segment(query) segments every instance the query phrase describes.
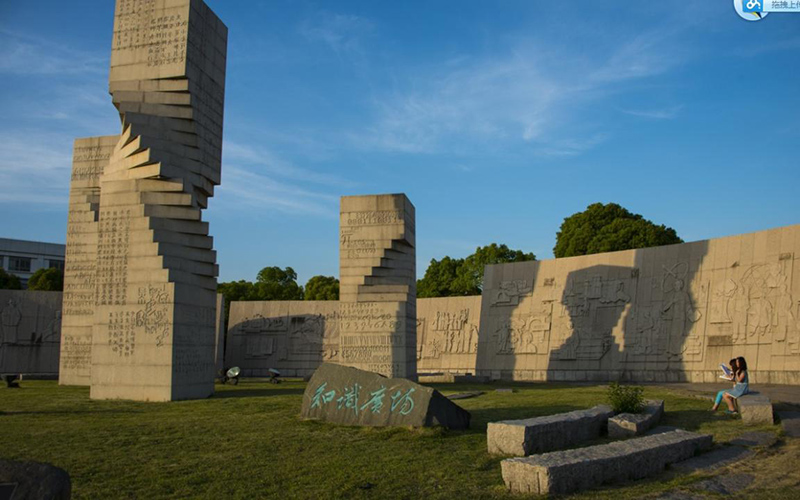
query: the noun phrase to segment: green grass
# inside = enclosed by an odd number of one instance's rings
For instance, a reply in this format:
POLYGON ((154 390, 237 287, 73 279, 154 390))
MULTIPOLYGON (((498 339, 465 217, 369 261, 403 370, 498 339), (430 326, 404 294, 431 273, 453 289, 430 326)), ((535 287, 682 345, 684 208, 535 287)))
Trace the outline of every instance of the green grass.
MULTIPOLYGON (((53 381, 25 381, 22 389, 0 389, 0 458, 49 462, 70 472, 74 498, 432 498, 516 498, 505 491, 500 471, 500 459, 486 453, 486 422, 551 414, 606 403, 606 386, 575 386, 563 384, 501 384, 517 391, 511 394, 493 392, 500 385, 431 384, 446 394, 476 390, 488 391, 485 395, 456 402, 473 414, 470 431, 447 431, 442 429, 372 428, 343 427, 299 419, 304 382, 285 382, 279 385, 246 380, 237 386, 217 386, 217 395, 207 400, 166 403, 146 403, 90 400, 88 388, 60 387, 53 381)), ((777 426, 745 427, 740 420, 708 412, 709 402, 648 386, 644 397, 665 399, 667 413, 662 424, 715 435, 715 442, 725 442, 746 431, 765 430, 777 432, 777 426)), ((667 473, 659 478, 586 492, 575 498, 638 498, 694 481, 697 477, 672 477, 667 473)))

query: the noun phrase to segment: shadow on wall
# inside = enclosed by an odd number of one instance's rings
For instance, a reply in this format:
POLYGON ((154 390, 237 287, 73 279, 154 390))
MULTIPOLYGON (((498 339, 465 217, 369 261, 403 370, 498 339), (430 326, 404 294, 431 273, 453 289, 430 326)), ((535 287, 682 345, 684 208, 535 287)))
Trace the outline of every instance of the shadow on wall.
POLYGON ((61 329, 61 308, 62 292, 20 291, 0 290, 0 373, 16 373, 54 375, 58 373, 61 329))
POLYGON ((288 311, 275 311, 270 309, 281 305, 261 302, 239 303, 232 304, 231 325, 228 332, 225 353, 225 367, 240 366, 244 376, 268 377, 270 368, 279 370, 283 376, 309 376, 322 362, 339 360, 339 340, 338 321, 332 321, 328 314, 292 314, 288 311), (240 305, 245 309, 249 308, 254 310, 237 310, 240 305))
POLYGON ((685 381, 687 370, 713 370, 724 353, 714 353, 710 359, 707 355, 706 318, 709 285, 699 273, 708 250, 708 241, 546 261, 487 266, 477 372, 498 379, 557 381, 685 381))

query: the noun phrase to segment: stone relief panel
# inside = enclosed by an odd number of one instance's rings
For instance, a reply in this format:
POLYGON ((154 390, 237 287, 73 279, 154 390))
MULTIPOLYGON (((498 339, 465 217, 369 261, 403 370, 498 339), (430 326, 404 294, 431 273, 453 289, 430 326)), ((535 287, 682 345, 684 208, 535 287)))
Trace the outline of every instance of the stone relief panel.
POLYGON ((45 292, 0 290, 0 373, 46 374, 51 375, 57 374, 59 369, 59 354, 62 318, 62 292, 45 292))
MULTIPOLYGON (((365 332, 397 327, 395 314, 381 314, 376 310, 354 310, 351 305, 346 305, 347 311, 342 311, 340 303, 333 301, 270 301, 266 302, 233 302, 231 306, 225 366, 239 366, 250 376, 266 376, 269 368, 277 369, 289 376, 309 376, 321 362, 340 362, 342 355, 340 330, 345 323, 352 331, 365 332)), ((478 339, 481 297, 417 299, 417 362, 420 373, 474 373, 478 339)), ((380 341, 385 344, 398 343, 403 339, 393 339, 388 336, 369 335, 348 346, 350 355, 358 356, 362 349, 371 355, 373 344, 380 341)))
POLYGON ((800 225, 763 232, 679 245, 529 263, 503 269, 503 265, 487 267, 477 365, 478 374, 506 377, 538 376, 543 380, 560 373, 560 379, 588 380, 599 372, 630 375, 679 380, 716 381, 718 364, 738 355, 746 356, 753 372, 778 383, 800 383, 800 280, 795 262, 800 241, 800 225), (793 379, 781 374, 790 371, 799 375, 793 379), (550 317, 541 307, 552 304, 550 317), (664 374, 679 373, 679 378, 664 374))

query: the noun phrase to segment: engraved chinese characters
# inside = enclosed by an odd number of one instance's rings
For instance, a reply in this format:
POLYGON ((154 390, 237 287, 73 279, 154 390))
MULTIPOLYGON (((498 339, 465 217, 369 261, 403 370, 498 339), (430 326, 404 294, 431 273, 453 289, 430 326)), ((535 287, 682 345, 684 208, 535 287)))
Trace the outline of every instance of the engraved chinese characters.
MULTIPOLYGON (((101 253, 98 247, 100 186, 99 179, 118 141, 120 136, 106 136, 75 140, 74 147, 66 246, 63 305, 63 334, 61 345, 59 383, 69 385, 89 385, 91 380, 91 349, 96 299, 96 292, 98 269, 109 270, 111 253, 117 250, 110 246, 110 235, 101 253)), ((111 276, 100 271, 105 287, 103 291, 107 292, 111 276)), ((118 272, 115 277, 119 279, 122 275, 118 272)))
POLYGON ((416 378, 416 293, 415 214, 414 207, 404 194, 341 197, 340 215, 340 345, 339 362, 392 377, 416 378))
MULTIPOLYGON (((102 154, 88 156, 98 169, 95 181, 100 195, 93 200, 96 241, 87 241, 86 253, 96 255, 91 306, 78 311, 92 311, 90 360, 74 377, 62 375, 61 383, 85 383, 90 379, 92 398, 121 398, 159 401, 205 397, 213 392, 216 310, 216 255, 201 214, 220 179, 227 29, 201 0, 117 0, 108 87, 122 121, 122 132, 117 138, 101 138, 102 154)), ((62 350, 84 354, 88 330, 83 320, 65 334, 62 350)), ((76 142, 76 177, 84 172, 78 168, 79 153, 85 146, 76 142)), ((69 244, 66 269, 70 269, 69 244)))
POLYGON ((409 426, 418 427, 440 425, 452 429, 469 429, 470 414, 443 396, 436 390, 402 379, 385 378, 375 373, 325 362, 317 369, 307 385, 303 398, 301 414, 303 418, 317 419, 347 425, 380 426, 409 426))

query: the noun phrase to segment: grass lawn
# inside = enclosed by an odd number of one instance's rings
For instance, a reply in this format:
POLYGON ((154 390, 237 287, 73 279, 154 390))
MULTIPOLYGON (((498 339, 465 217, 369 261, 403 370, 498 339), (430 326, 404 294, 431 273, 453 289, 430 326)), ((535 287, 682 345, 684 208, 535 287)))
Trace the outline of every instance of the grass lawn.
MULTIPOLYGON (((302 421, 298 418, 305 383, 288 381, 278 385, 256 380, 244 380, 237 386, 217 386, 217 395, 205 400, 167 403, 147 403, 89 400, 89 388, 59 387, 55 381, 23 381, 21 389, 0 389, 0 454, 2 458, 48 462, 67 470, 72 478, 73 498, 250 498, 520 498, 506 493, 500 473, 500 458, 486 454, 486 422, 551 414, 605 403, 606 387, 559 384, 501 384, 516 389, 514 393, 494 393, 499 384, 479 385, 431 384, 445 394, 483 389, 485 395, 456 402, 472 413, 471 430, 457 432, 440 429, 374 428, 341 427, 318 422, 302 421)), ((707 411, 711 403, 656 387, 646 387, 644 397, 665 399, 667 412, 663 424, 714 435, 719 444, 750 430, 778 432, 778 426, 745 427, 740 420, 707 411)), ((641 498, 702 479, 700 475, 680 477, 667 473, 657 478, 585 492, 573 498, 641 498)), ((795 453, 789 466, 769 450, 757 453, 763 462, 772 459, 770 470, 789 467, 796 472, 800 457, 797 445, 779 451, 795 453)), ((793 486, 766 483, 761 491, 779 498, 793 486)))

